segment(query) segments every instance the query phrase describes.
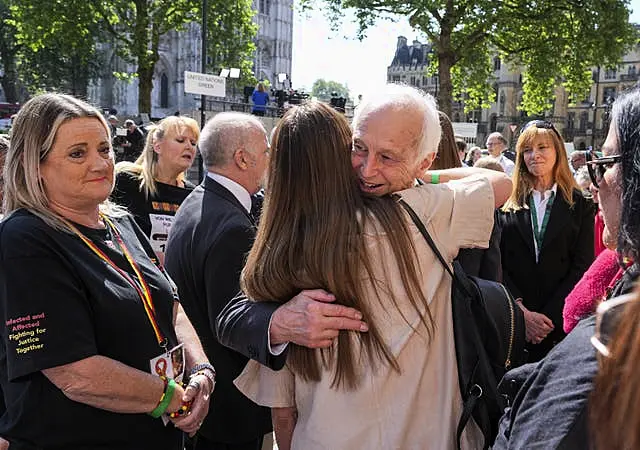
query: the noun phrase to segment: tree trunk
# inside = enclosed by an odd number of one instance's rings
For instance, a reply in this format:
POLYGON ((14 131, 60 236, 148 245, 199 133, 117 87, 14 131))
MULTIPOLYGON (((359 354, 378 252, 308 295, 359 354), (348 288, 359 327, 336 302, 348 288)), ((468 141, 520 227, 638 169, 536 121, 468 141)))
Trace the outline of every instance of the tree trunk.
POLYGON ((139 81, 138 90, 138 113, 147 113, 151 116, 151 95, 153 87, 153 76, 154 68, 148 68, 138 67, 138 83, 139 81))
POLYGON ((437 97, 439 110, 443 112, 451 118, 453 102, 453 87, 451 79, 451 70, 453 65, 454 57, 451 41, 451 35, 452 29, 444 20, 441 27, 440 39, 437 46, 438 66, 438 78, 439 83, 437 97))
POLYGON ((450 119, 452 114, 453 98, 452 94, 453 90, 453 87, 451 79, 451 72, 453 57, 449 54, 438 54, 439 62, 438 70, 439 80, 439 85, 437 97, 439 110, 445 113, 450 119))
POLYGON ((18 75, 14 55, 5 55, 3 52, 2 57, 2 64, 4 71, 4 76, 0 78, 0 83, 5 94, 6 102, 11 103, 19 103, 18 84, 18 75))

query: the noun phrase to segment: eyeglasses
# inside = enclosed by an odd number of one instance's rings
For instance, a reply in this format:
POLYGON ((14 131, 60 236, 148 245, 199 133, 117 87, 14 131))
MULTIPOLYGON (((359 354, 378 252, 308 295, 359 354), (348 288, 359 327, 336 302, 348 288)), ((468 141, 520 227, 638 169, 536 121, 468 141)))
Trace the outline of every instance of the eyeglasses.
POLYGON ((598 305, 596 312, 595 334, 591 338, 591 343, 599 353, 606 357, 610 357, 610 350, 609 346, 612 338, 619 323, 625 308, 630 301, 634 301, 638 297, 634 294, 626 294, 603 302, 598 305))
POLYGON ((560 134, 551 122, 543 120, 533 120, 524 125, 520 132, 521 133, 527 129, 533 126, 540 129, 549 129, 554 132, 561 142, 564 142, 560 134))
POLYGON ((591 181, 595 188, 599 188, 599 184, 602 180, 606 171, 622 160, 622 155, 616 155, 598 158, 591 152, 587 152, 585 156, 586 158, 586 164, 591 181))

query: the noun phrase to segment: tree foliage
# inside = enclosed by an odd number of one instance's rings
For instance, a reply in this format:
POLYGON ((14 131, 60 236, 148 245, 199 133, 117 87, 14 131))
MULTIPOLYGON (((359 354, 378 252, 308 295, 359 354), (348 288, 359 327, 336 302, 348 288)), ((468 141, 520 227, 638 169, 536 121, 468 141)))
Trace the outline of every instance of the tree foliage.
POLYGON ((207 22, 208 26, 207 55, 211 58, 207 68, 214 73, 222 68, 239 68, 241 73, 238 83, 242 85, 252 85, 256 83, 256 79, 253 69, 253 58, 256 48, 254 41, 259 27, 252 21, 255 13, 252 7, 252 0, 238 0, 231 2, 224 0, 208 1, 209 7, 207 22))
MULTIPOLYGON (((24 81, 32 91, 57 89, 85 96, 89 79, 98 77, 104 69, 100 48, 102 43, 110 44, 118 58, 135 66, 135 73, 128 73, 110 66, 114 77, 126 80, 138 79, 138 112, 150 112, 155 67, 159 59, 159 45, 162 36, 174 30, 181 31, 189 23, 202 21, 202 0, 0 0, 0 18, 7 19, 0 22, 0 57, 10 54, 4 48, 13 42, 11 37, 21 49, 16 64, 24 81)), ((251 0, 238 0, 234 2, 223 0, 208 0, 208 53, 211 57, 208 68, 213 71, 222 67, 240 67, 244 83, 254 84, 251 55, 255 49, 254 40, 258 27, 252 22, 253 13, 251 0)))
POLYGON ((339 97, 344 97, 346 100, 349 96, 349 89, 341 83, 335 81, 329 80, 325 80, 321 78, 315 81, 312 86, 311 94, 320 100, 325 101, 329 101, 332 95, 332 93, 336 93, 339 97))
POLYGON ((15 37, 20 45, 20 60, 18 68, 23 81, 32 93, 45 90, 58 90, 82 97, 86 96, 89 79, 99 73, 100 65, 96 50, 97 39, 100 35, 100 29, 90 8, 86 8, 86 2, 81 0, 52 1, 48 0, 13 0, 11 7, 11 18, 7 21, 16 31, 15 37))
POLYGON ((521 66, 525 72, 523 106, 528 113, 539 113, 548 109, 552 103, 555 85, 563 85, 574 98, 584 97, 591 84, 591 66, 615 66, 628 49, 637 42, 637 32, 629 22, 629 0, 506 0, 303 0, 304 5, 311 8, 323 4, 333 26, 337 29, 345 9, 353 10, 358 22, 360 39, 364 36, 368 28, 380 17, 406 16, 413 27, 425 34, 434 46, 432 70, 439 78, 438 102, 443 111, 450 114, 452 101, 464 99, 467 111, 495 102, 495 94, 491 88, 493 71, 492 56, 496 54, 508 63, 521 66))
POLYGON ((14 103, 19 102, 18 85, 18 74, 17 69, 19 45, 16 39, 16 29, 10 22, 12 17, 10 10, 10 3, 6 0, 0 0, 0 65, 3 73, 0 77, 0 82, 7 102, 14 103))

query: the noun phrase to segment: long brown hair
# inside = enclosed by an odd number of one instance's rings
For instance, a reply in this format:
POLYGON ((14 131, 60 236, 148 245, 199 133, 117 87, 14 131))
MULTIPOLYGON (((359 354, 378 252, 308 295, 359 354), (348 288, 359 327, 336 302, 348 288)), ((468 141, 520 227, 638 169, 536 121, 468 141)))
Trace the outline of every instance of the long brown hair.
POLYGON ((438 149, 437 156, 429 170, 440 170, 461 167, 463 166, 459 158, 457 145, 452 124, 448 116, 439 110, 439 120, 442 131, 442 135, 438 149))
POLYGON ((554 129, 548 128, 539 128, 535 126, 529 126, 520 134, 516 146, 516 160, 513 175, 513 187, 511 195, 502 208, 503 211, 515 211, 528 208, 527 203, 527 199, 534 187, 535 180, 535 176, 529 172, 524 161, 524 152, 525 148, 532 146, 535 139, 539 136, 549 136, 556 152, 556 162, 553 171, 553 178, 564 199, 571 208, 574 205, 573 194, 574 189, 579 189, 572 175, 569 167, 567 155, 564 143, 554 129))
POLYGON ((590 428, 596 449, 621 450, 640 448, 640 380, 638 376, 638 364, 640 360, 640 300, 638 296, 640 291, 636 290, 636 297, 623 307, 622 317, 609 345, 610 356, 599 358, 599 369, 595 378, 589 406, 590 416, 590 428))
POLYGON ((427 317, 422 319, 430 338, 433 331, 433 323, 427 300, 422 293, 416 252, 402 211, 393 197, 366 197, 361 194, 350 160, 351 146, 351 131, 345 117, 323 103, 307 102, 288 111, 278 125, 273 138, 265 204, 256 238, 241 277, 242 288, 251 298, 273 300, 284 303, 304 289, 322 288, 334 294, 338 303, 359 309, 369 325, 368 333, 352 333, 340 331, 336 348, 318 350, 292 345, 288 357, 289 366, 306 381, 319 381, 323 370, 333 370, 332 387, 356 388, 360 381, 357 369, 365 356, 374 368, 378 363, 389 364, 399 372, 399 366, 382 338, 375 319, 371 314, 370 302, 377 301, 365 295, 365 285, 372 284, 378 301, 382 302, 381 293, 391 296, 391 301, 398 309, 398 303, 383 279, 374 279, 373 263, 366 246, 364 231, 369 223, 387 235, 409 300, 418 311, 426 307, 427 317))

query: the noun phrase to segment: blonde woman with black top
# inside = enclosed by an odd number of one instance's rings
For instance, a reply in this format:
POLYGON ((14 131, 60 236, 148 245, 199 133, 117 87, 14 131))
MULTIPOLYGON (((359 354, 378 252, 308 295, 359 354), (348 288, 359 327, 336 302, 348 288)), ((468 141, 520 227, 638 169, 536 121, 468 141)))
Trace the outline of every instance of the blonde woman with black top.
POLYGON ((170 116, 153 126, 149 132, 144 150, 135 163, 121 162, 116 165, 116 183, 111 199, 128 209, 140 227, 148 237, 155 252, 163 260, 167 238, 177 209, 195 186, 185 179, 185 172, 193 163, 196 153, 196 146, 200 131, 196 121, 188 117, 170 116))

